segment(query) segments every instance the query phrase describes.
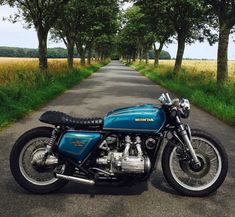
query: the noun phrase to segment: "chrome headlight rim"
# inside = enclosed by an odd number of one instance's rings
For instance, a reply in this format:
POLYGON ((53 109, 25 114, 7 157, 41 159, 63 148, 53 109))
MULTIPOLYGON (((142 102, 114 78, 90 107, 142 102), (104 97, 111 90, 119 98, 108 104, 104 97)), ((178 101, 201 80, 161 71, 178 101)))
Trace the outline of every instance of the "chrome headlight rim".
POLYGON ((181 116, 180 114, 181 118, 188 118, 190 114, 190 110, 191 108, 190 103, 188 99, 184 99, 184 98, 180 101, 179 105, 180 103, 181 116))

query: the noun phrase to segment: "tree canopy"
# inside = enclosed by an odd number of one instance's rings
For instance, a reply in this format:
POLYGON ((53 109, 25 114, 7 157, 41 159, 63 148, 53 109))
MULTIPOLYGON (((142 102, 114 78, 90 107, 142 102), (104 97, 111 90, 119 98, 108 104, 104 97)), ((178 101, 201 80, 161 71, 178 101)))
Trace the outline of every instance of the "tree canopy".
POLYGON ((47 41, 48 33, 50 29, 54 24, 59 16, 63 11, 64 7, 68 2, 70 0, 48 0, 44 1, 34 0, 3 0, 3 3, 8 3, 9 5, 18 9, 18 12, 12 17, 12 21, 15 22, 19 19, 23 19, 29 26, 34 26, 37 33, 39 44, 39 66, 41 70, 46 70, 48 66, 47 63, 47 41))
POLYGON ((64 11, 58 19, 52 29, 52 35, 54 39, 62 39, 68 49, 68 62, 71 68, 72 67, 74 46, 76 45, 77 50, 80 55, 81 59, 81 64, 84 65, 85 63, 85 59, 86 53, 88 56, 88 64, 92 56, 92 51, 96 50, 98 56, 102 59, 108 56, 110 51, 110 47, 112 44, 112 39, 115 34, 117 30, 118 25, 117 20, 117 15, 119 11, 118 1, 114 0, 104 0, 100 1, 96 0, 71 0, 66 6, 64 11))

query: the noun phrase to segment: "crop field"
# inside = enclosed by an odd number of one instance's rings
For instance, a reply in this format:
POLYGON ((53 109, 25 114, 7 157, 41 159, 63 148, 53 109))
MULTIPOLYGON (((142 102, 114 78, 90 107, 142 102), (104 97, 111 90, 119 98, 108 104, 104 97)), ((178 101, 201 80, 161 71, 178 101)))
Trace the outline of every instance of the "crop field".
POLYGON ((67 59, 49 59, 48 70, 46 73, 39 71, 38 66, 38 59, 12 58, 0 58, 0 129, 6 126, 10 123, 23 116, 34 109, 39 107, 57 95, 61 93, 90 75, 95 71, 102 67, 102 64, 94 62, 90 66, 80 67, 80 59, 75 59, 73 70, 69 70, 67 66, 67 59))
MULTIPOLYGON (((16 81, 21 77, 28 77, 27 75, 33 77, 34 72, 38 72, 38 59, 30 58, 0 58, 0 85, 6 84, 10 82, 16 81)), ((67 72, 67 64, 66 59, 48 59, 49 71, 50 74, 67 72)), ((74 67, 76 68, 80 68, 80 59, 78 58, 74 60, 74 67)))
MULTIPOLYGON (((183 68, 187 70, 186 71, 191 73, 192 74, 202 74, 215 77, 216 75, 217 62, 214 60, 183 60, 183 68)), ((229 61, 229 76, 231 79, 235 79, 235 61, 229 61)), ((160 60, 160 63, 162 66, 171 68, 174 66, 175 60, 160 60)), ((151 60, 150 63, 153 63, 153 60, 151 60)))

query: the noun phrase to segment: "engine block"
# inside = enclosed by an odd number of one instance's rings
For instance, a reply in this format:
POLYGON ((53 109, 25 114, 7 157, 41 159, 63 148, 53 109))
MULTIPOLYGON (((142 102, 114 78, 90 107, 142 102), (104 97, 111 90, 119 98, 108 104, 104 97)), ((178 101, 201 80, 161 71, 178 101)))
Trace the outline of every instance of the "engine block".
POLYGON ((133 143, 131 140, 130 136, 126 136, 125 139, 125 146, 124 151, 121 152, 116 149, 112 150, 109 150, 107 142, 102 143, 100 148, 105 150, 109 152, 108 153, 107 155, 100 158, 97 158, 96 163, 100 165, 105 165, 109 168, 109 172, 114 173, 145 173, 149 171, 151 167, 151 165, 149 157, 144 155, 141 146, 141 138, 139 137, 135 137, 135 141, 133 143), (135 154, 130 154, 131 150, 135 149, 135 154))

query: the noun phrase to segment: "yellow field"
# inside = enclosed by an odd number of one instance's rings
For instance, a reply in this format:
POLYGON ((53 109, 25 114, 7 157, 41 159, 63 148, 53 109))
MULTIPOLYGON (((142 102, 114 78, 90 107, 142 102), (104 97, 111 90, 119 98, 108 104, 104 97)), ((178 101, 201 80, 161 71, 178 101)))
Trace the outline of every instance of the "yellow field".
MULTIPOLYGON (((28 74, 33 73, 38 70, 38 59, 36 58, 0 58, 0 84, 5 84, 12 81, 16 80, 20 73, 23 77, 23 74, 27 73, 28 74)), ((50 74, 51 73, 58 73, 62 71, 66 71, 67 67, 67 60, 65 59, 48 59, 48 65, 50 74)), ((74 59, 74 67, 79 67, 80 65, 80 60, 81 59, 78 58, 74 59)))
MULTIPOLYGON (((38 70, 38 58, 0 58, 0 84, 4 84, 16 79, 17 75, 26 73, 28 74, 33 73, 38 70)), ((216 72, 216 61, 193 60, 183 60, 183 67, 189 72, 193 74, 208 74, 208 76, 214 76, 215 78, 216 72)), ((67 59, 49 59, 48 61, 49 69, 50 73, 57 73, 62 71, 66 71, 67 67, 67 59)), ((235 80, 235 61, 229 61, 229 77, 235 80)), ((173 60, 160 60, 160 64, 165 67, 173 68, 175 61, 173 60)), ((80 59, 76 58, 74 61, 74 67, 80 67, 80 59)), ((152 59, 149 63, 153 63, 152 59)))
MULTIPOLYGON (((214 76, 215 78, 216 74, 217 62, 214 60, 183 60, 183 68, 184 68, 191 73, 195 74, 196 73, 205 73, 209 75, 210 76, 214 76)), ((235 79, 235 61, 229 61, 229 77, 235 79)), ((175 60, 160 60, 160 65, 168 67, 173 67, 175 62, 175 60)), ((155 61, 151 60, 150 63, 152 63, 155 61)))
MULTIPOLYGON (((37 70, 38 68, 38 59, 36 58, 0 58, 0 73, 4 71, 10 71, 31 70, 37 70)), ((49 70, 60 69, 60 67, 66 67, 67 61, 66 59, 48 59, 49 70)), ((74 65, 75 67, 80 65, 80 60, 79 58, 75 58, 74 61, 74 65)))

